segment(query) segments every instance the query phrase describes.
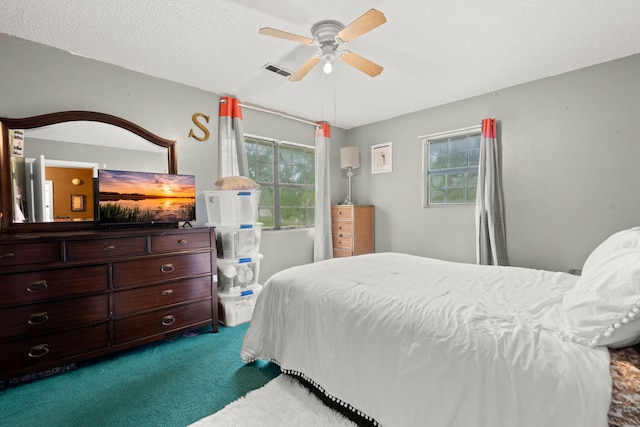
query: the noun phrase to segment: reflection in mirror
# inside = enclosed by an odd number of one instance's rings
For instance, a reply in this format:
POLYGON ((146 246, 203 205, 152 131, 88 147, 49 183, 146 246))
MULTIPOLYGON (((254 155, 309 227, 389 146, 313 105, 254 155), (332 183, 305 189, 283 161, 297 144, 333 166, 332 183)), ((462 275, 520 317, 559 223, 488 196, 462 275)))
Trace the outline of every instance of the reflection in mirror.
POLYGON ((87 223, 87 229, 97 221, 96 181, 99 169, 165 173, 177 173, 174 141, 165 140, 125 120, 100 113, 84 112, 63 112, 23 119, 3 119, 3 142, 0 153, 2 159, 2 178, 11 181, 1 186, 6 195, 9 189, 10 197, 2 196, 2 213, 11 213, 9 221, 2 216, 3 229, 14 228, 12 224, 23 226, 51 223, 59 227, 58 223, 87 223))
POLYGON ((97 122, 81 122, 76 121, 62 123, 31 129, 24 130, 24 156, 28 158, 35 158, 39 155, 43 155, 48 159, 80 161, 98 163, 101 168, 150 172, 166 173, 168 168, 167 155, 167 149, 156 145, 127 130, 108 124, 97 122))
POLYGON ((14 222, 42 222, 93 221, 98 219, 94 206, 94 189, 93 178, 97 178, 97 168, 108 169, 166 173, 168 168, 166 148, 157 146, 146 140, 124 129, 100 122, 66 122, 18 132, 23 134, 22 147, 22 157, 16 155, 12 156, 13 169, 13 188, 15 201, 13 217, 14 222), (82 205, 77 202, 83 200, 82 205))
POLYGON ((96 221, 93 179, 97 176, 98 164, 94 163, 46 159, 42 154, 36 158, 11 157, 14 204, 13 217, 14 223, 35 222, 78 221, 96 221))

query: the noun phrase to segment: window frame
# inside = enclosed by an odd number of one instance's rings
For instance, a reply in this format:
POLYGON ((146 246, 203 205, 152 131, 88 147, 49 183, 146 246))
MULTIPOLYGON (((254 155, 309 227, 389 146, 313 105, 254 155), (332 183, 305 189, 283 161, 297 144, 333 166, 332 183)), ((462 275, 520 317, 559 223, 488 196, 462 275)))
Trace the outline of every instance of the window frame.
MULTIPOLYGON (((467 207, 475 206, 477 202, 451 203, 447 202, 443 203, 429 203, 429 172, 430 146, 431 142, 456 137, 472 135, 481 135, 482 129, 482 125, 477 125, 459 129, 420 136, 418 137, 422 145, 422 208, 440 208, 467 207)), ((469 165, 464 169, 469 171, 469 165)))
MULTIPOLYGON (((245 133, 245 144, 247 138, 259 141, 273 144, 273 159, 272 168, 274 183, 266 183, 255 180, 262 187, 272 188, 273 192, 274 226, 266 228, 263 226, 263 230, 273 231, 305 229, 314 228, 314 224, 304 225, 282 226, 281 215, 281 197, 280 190, 284 188, 296 188, 311 189, 315 192, 315 173, 314 175, 313 184, 280 183, 280 179, 278 163, 278 159, 279 151, 282 146, 297 147, 312 151, 315 163, 316 147, 314 146, 268 137, 245 133)), ((313 208, 315 211, 315 202, 313 208)))

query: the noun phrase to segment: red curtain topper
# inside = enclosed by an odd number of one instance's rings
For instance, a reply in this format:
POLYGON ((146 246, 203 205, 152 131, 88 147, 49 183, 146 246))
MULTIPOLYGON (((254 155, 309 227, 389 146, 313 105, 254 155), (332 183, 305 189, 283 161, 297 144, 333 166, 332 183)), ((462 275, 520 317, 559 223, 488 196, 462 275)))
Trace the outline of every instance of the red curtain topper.
POLYGON ((219 107, 219 116, 224 116, 229 117, 233 119, 237 118, 242 120, 242 111, 240 107, 238 99, 229 96, 220 98, 219 107))
POLYGON ((330 138, 330 126, 328 123, 324 122, 317 122, 316 135, 321 137, 330 138))
POLYGON ((496 120, 494 119, 489 118, 487 119, 483 119, 482 124, 482 136, 486 137, 487 138, 495 139, 497 134, 496 127, 496 120))

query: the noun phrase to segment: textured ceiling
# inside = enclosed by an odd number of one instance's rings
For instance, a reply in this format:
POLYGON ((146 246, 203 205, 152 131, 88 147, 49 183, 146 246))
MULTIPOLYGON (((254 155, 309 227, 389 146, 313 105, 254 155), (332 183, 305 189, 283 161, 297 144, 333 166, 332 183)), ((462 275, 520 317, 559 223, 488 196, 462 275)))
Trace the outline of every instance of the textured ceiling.
POLYGON ((347 129, 634 54, 640 52, 640 0, 464 0, 349 0, 298 1, 290 0, 3 0, 0 15, 0 32, 69 51, 73 53, 223 95, 234 95, 242 101, 311 120, 326 120, 337 126, 347 129), (325 78, 319 65, 300 82, 293 83, 261 68, 270 62, 293 71, 317 51, 315 47, 257 34, 260 27, 272 27, 308 37, 315 21, 335 19, 347 25, 372 7, 386 14, 387 22, 348 44, 346 48, 384 66, 381 76, 372 78, 343 63, 338 64, 335 74, 325 78))

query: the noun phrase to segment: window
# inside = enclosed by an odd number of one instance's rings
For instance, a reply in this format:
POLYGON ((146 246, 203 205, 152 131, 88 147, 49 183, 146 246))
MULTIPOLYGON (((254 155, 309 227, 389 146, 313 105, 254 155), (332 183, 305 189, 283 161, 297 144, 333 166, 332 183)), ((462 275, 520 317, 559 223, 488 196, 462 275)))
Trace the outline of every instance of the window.
POLYGON ((245 135, 245 140, 249 171, 249 177, 261 185, 261 194, 259 208, 259 222, 263 222, 263 229, 280 229, 310 227, 314 226, 315 200, 315 148, 292 143, 245 135))
POLYGON ((423 207, 432 206, 454 205, 475 204, 476 196, 481 134, 480 125, 462 130, 422 137, 423 145, 423 207))

